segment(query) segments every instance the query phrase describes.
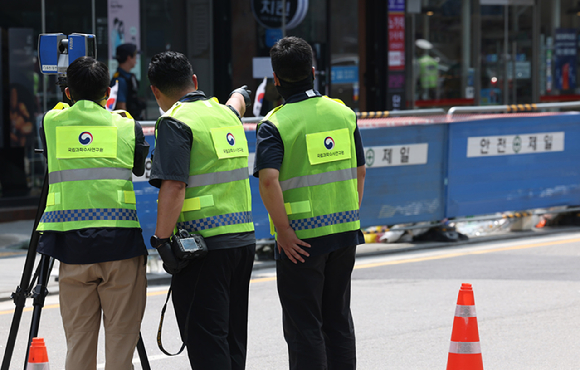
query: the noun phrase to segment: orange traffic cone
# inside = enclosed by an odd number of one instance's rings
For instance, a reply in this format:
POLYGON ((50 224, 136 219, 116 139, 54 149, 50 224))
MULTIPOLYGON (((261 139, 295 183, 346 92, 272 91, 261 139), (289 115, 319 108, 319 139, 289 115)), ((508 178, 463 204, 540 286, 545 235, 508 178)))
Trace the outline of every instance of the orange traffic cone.
POLYGON ((34 337, 32 341, 29 352, 29 356, 27 365, 26 370, 49 370, 49 364, 46 346, 43 338, 38 338, 34 337))
POLYGON ((478 328, 473 292, 471 284, 462 284, 459 292, 457 305, 454 319, 448 358, 447 370, 483 370, 481 350, 479 339, 478 328))

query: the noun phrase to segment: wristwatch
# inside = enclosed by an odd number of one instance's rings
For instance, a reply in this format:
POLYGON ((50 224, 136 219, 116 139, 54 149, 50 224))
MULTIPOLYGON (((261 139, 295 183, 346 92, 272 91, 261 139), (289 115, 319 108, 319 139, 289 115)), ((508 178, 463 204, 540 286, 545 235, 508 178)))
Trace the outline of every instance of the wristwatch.
POLYGON ((150 241, 151 246, 155 248, 156 249, 158 248, 165 243, 170 241, 170 238, 158 238, 156 235, 152 235, 150 241))

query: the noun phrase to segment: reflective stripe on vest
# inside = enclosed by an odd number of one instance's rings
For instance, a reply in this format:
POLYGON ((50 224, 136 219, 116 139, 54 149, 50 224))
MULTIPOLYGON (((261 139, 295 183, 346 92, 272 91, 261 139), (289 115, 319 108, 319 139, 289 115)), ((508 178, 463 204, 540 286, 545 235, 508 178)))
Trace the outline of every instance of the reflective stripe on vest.
POLYGON ((83 209, 69 210, 49 211, 44 213, 40 221, 42 223, 58 223, 76 221, 112 220, 119 221, 119 220, 126 221, 137 221, 137 211, 135 210, 119 208, 102 208, 100 209, 83 209))
POLYGON ((188 187, 192 187, 213 185, 248 179, 249 177, 249 173, 247 168, 243 167, 238 169, 228 171, 216 172, 190 176, 188 180, 188 187))
POLYGON ((328 184, 335 182, 352 180, 357 179, 357 168, 347 168, 347 169, 311 175, 296 177, 286 180, 280 182, 280 185, 283 191, 302 187, 313 186, 328 184))
POLYGON ((449 353, 458 354, 480 354, 481 352, 481 347, 480 342, 451 342, 450 345, 449 353))
POLYGON ((290 225, 295 231, 300 230, 305 230, 318 228, 320 227, 333 225, 351 222, 355 222, 359 220, 359 210, 352 210, 331 214, 318 216, 310 218, 300 219, 294 220, 290 220, 290 225))
POLYGON ((191 233, 196 231, 200 231, 218 227, 223 226, 234 225, 239 224, 252 223, 253 221, 251 212, 240 212, 238 213, 234 213, 223 215, 217 215, 202 219, 180 222, 177 223, 177 227, 186 230, 191 233))
POLYGON ((50 172, 49 177, 49 184, 54 184, 62 182, 71 181, 96 180, 124 180, 129 181, 132 179, 131 170, 124 168, 106 167, 104 168, 92 168, 74 169, 50 172))

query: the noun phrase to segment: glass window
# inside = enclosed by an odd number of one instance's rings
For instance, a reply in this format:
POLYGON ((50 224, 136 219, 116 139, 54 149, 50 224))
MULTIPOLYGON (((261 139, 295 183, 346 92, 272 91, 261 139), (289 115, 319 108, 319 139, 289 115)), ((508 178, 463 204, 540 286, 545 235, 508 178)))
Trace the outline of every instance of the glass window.
POLYGON ((471 25, 470 21, 470 1, 459 0, 429 1, 423 0, 421 4, 420 13, 412 15, 413 51, 413 82, 411 92, 411 99, 415 101, 416 106, 421 107, 455 105, 458 99, 468 99, 473 98, 473 68, 471 68, 470 45, 471 25))

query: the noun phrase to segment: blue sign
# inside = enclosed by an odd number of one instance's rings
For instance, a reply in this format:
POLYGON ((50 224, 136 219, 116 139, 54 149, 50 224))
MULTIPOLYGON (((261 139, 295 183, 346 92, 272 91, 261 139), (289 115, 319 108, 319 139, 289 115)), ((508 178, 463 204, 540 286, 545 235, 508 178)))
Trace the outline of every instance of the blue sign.
POLYGON ((405 12, 405 0, 389 0, 388 7, 389 12, 405 12))
POLYGON ((331 68, 331 84, 340 83, 359 83, 359 73, 358 66, 336 66, 331 68))

